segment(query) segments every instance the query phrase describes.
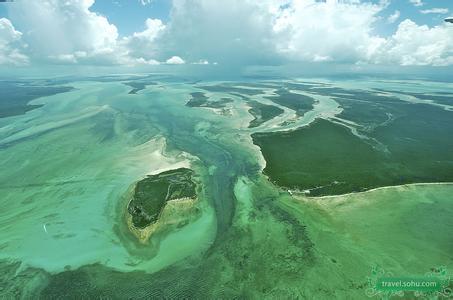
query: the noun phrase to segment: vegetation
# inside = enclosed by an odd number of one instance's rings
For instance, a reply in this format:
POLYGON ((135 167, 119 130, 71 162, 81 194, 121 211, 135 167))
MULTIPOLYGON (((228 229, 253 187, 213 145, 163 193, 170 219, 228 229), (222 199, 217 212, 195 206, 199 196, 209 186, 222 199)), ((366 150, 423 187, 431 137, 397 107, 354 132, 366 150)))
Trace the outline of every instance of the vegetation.
POLYGON ((221 98, 221 100, 217 101, 209 101, 209 98, 202 92, 195 92, 191 93, 191 98, 186 104, 187 106, 192 107, 198 107, 217 108, 215 109, 224 108, 229 103, 233 102, 233 99, 229 98, 221 98))
POLYGON ((167 201, 184 198, 196 198, 196 185, 192 180, 193 170, 183 168, 174 170, 167 171, 156 175, 150 175, 136 184, 133 196, 128 205, 128 211, 132 218, 134 226, 138 228, 144 228, 157 221, 167 201))
POLYGON ((130 94, 138 94, 136 93, 146 88, 146 86, 151 85, 156 85, 156 83, 155 82, 145 81, 131 81, 122 83, 133 88, 129 93, 130 94))
POLYGON ((249 109, 249 113, 255 118, 249 123, 249 128, 257 127, 266 122, 283 113, 284 111, 280 108, 272 105, 268 105, 261 103, 257 101, 249 101, 248 104, 252 107, 249 109))
POLYGON ((315 100, 312 98, 304 95, 293 93, 286 89, 282 88, 274 92, 279 96, 271 96, 267 98, 275 103, 286 107, 295 111, 298 116, 302 116, 308 111, 312 110, 315 100))
POLYGON ((453 149, 453 143, 450 138, 442 140, 442 135, 429 136, 436 130, 427 126, 410 128, 417 125, 403 120, 396 122, 391 126, 379 128, 373 135, 377 140, 382 141, 387 151, 372 146, 364 140, 356 136, 346 127, 321 119, 309 126, 291 132, 261 133, 253 135, 254 143, 260 147, 266 162, 265 174, 276 184, 284 187, 309 191, 310 195, 315 196, 339 194, 362 191, 378 187, 420 182, 447 182, 453 180, 453 153, 448 149, 453 149), (411 136, 415 139, 404 139, 411 136))

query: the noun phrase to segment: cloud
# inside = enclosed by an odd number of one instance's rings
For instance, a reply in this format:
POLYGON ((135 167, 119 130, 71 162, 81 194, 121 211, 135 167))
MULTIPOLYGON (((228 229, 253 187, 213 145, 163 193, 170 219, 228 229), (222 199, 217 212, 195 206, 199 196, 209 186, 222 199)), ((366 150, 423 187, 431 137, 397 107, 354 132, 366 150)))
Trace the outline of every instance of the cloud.
POLYGON ((33 1, 17 0, 14 5, 10 5, 9 12, 16 25, 20 27, 24 33, 23 38, 30 47, 29 52, 38 60, 47 60, 45 59, 79 62, 86 60, 108 63, 114 62, 117 57, 116 48, 118 33, 116 26, 109 23, 106 17, 90 11, 89 9, 93 4, 95 0, 69 0, 65 1, 53 0, 33 1))
POLYGON ((167 60, 166 59, 166 64, 172 64, 174 65, 185 64, 185 62, 181 57, 177 56, 172 56, 172 57, 167 60))
POLYGON ((206 59, 201 59, 201 60, 194 62, 191 64, 202 65, 209 65, 209 61, 205 60, 206 59))
POLYGON ((216 61, 227 64, 253 64, 269 62, 274 58, 273 44, 274 40, 272 29, 274 16, 270 13, 267 0, 260 1, 244 0, 231 0, 222 2, 209 0, 173 0, 169 23, 166 31, 159 40, 161 47, 160 58, 166 57, 170 53, 178 53, 189 61, 198 61, 201 57, 209 61, 216 61))
POLYGON ((425 25, 420 26, 408 19, 400 23, 395 34, 380 45, 373 54, 372 61, 378 64, 397 64, 405 66, 414 65, 424 66, 428 65, 437 66, 447 66, 453 64, 453 27, 444 25, 436 26, 431 28, 425 25))
POLYGON ((180 53, 189 61, 198 61, 201 56, 207 60, 230 65, 278 64, 293 61, 325 62, 329 61, 346 62, 354 62, 366 59, 381 38, 372 36, 373 24, 377 19, 377 14, 387 6, 388 2, 382 1, 378 4, 353 0, 330 0, 322 2, 314 0, 264 0, 260 1, 244 0, 230 0, 224 5, 208 0, 174 0, 170 20, 162 34, 156 41, 160 45, 157 53, 160 58, 168 57, 169 53, 180 53))
POLYGON ((414 6, 419 7, 424 5, 423 1, 421 0, 410 0, 408 1, 414 5, 414 6))
POLYGON ((433 8, 431 9, 421 10, 419 11, 423 14, 448 14, 449 12, 450 11, 446 8, 433 8))
POLYGON ((151 4, 153 1, 154 0, 139 0, 140 3, 144 6, 151 4))
POLYGON ((12 24, 9 19, 4 18, 0 18, 0 65, 4 64, 15 65, 25 65, 29 63, 29 59, 26 55, 21 52, 25 45, 24 46, 21 39, 22 37, 22 33, 16 30, 12 24))
POLYGON ((397 10, 387 18, 387 22, 390 24, 392 24, 396 22, 400 17, 400 12, 401 11, 397 10))
POLYGON ((321 2, 305 0, 292 2, 290 6, 278 12, 273 29, 278 36, 277 43, 277 51, 282 55, 294 60, 303 61, 320 61, 355 62, 359 60, 366 60, 373 48, 381 42, 380 38, 372 35, 373 24, 377 19, 376 15, 384 9, 385 4, 373 4, 368 2, 350 1, 331 1, 321 2))
POLYGON ((130 36, 123 38, 120 42, 120 46, 124 48, 124 51, 127 51, 127 55, 133 59, 146 60, 155 59, 157 55, 158 47, 159 46, 156 41, 162 34, 165 31, 166 27, 161 20, 157 19, 152 19, 148 18, 145 23, 146 27, 144 31, 140 32, 135 32, 130 36))
MULTIPOLYGON (((158 19, 146 19, 143 30, 124 37, 119 36, 117 28, 106 17, 89 10, 95 0, 49 0, 35 1, 17 0, 9 12, 13 24, 23 32, 16 31, 10 21, 2 21, 0 33, 0 49, 3 62, 22 64, 28 61, 53 64, 125 65, 129 66, 167 64, 205 64, 213 62, 228 66, 289 64, 294 62, 394 64, 409 65, 446 65, 453 64, 451 60, 453 29, 444 25, 434 27, 420 26, 409 20, 403 21, 391 37, 382 37, 375 33, 375 27, 380 22, 396 23, 400 17, 398 9, 386 19, 381 18, 390 1, 340 0, 229 0, 224 2, 208 0, 173 0, 169 21, 165 23, 158 19)), ((424 3, 419 0, 410 0, 415 5, 420 7, 424 3)))

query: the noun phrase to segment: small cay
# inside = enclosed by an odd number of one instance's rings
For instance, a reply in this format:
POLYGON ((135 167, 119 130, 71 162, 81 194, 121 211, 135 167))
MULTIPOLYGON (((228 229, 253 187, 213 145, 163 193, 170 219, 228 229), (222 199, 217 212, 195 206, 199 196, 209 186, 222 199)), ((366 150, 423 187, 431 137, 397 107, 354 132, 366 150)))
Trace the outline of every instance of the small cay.
POLYGON ((156 230, 160 219, 166 206, 171 204, 169 202, 181 203, 181 208, 185 209, 189 207, 193 207, 194 200, 197 198, 196 185, 192 179, 194 172, 190 169, 182 168, 167 171, 154 175, 149 175, 136 183, 132 197, 128 204, 127 209, 128 214, 127 219, 128 225, 131 232, 138 237, 141 242, 146 242, 154 231, 156 230))

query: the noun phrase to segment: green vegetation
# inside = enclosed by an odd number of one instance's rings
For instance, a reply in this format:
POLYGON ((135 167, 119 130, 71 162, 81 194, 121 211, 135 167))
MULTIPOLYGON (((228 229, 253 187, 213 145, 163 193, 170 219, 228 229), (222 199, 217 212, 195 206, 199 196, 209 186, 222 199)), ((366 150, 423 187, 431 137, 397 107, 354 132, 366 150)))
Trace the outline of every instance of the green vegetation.
MULTIPOLYGON (((446 133, 441 125, 434 128, 425 125, 428 117, 425 113, 425 120, 418 123, 403 119, 397 121, 390 126, 380 127, 374 132, 373 137, 380 141, 388 148, 388 152, 377 149, 351 133, 349 129, 322 119, 318 120, 309 126, 290 132, 266 133, 258 133, 253 135, 254 143, 260 147, 267 164, 264 173, 269 176, 270 180, 280 186, 310 191, 310 195, 316 196, 338 194, 361 191, 377 187, 419 182, 446 182, 453 181, 453 143, 452 139, 446 139, 446 133), (407 138, 410 133, 414 139, 407 138)), ((437 110, 437 117, 442 116, 441 110, 437 110)), ((446 118, 444 126, 448 127, 446 118)))
POLYGON ((189 101, 186 104, 187 106, 192 107, 202 107, 202 106, 207 104, 209 98, 202 92, 193 92, 192 94, 191 92, 191 97, 189 101))
POLYGON ((249 101, 248 104, 252 107, 249 109, 249 113, 255 118, 249 123, 249 128, 257 127, 269 120, 270 120, 284 112, 281 108, 272 105, 268 105, 261 103, 257 101, 249 101))
POLYGON ((209 101, 209 98, 202 92, 195 92, 191 93, 191 98, 186 104, 187 106, 192 107, 199 107, 214 108, 218 109, 223 108, 225 108, 227 104, 233 102, 233 99, 229 98, 222 98, 218 101, 209 101))
POLYGON ((138 228, 144 228, 153 223, 156 222, 167 201, 184 198, 192 198, 196 197, 196 185, 192 180, 193 170, 184 168, 168 171, 155 175, 150 175, 136 184, 133 196, 128 205, 128 211, 132 217, 133 225, 138 228))
POLYGON ((312 110, 315 102, 313 98, 303 95, 292 93, 286 89, 282 88, 274 92, 279 96, 275 96, 265 97, 267 98, 275 103, 283 106, 293 110, 296 112, 297 116, 302 116, 308 111, 312 110))
POLYGON ((151 85, 156 85, 156 83, 155 82, 147 81, 127 81, 129 82, 124 82, 122 83, 133 88, 129 93, 130 94, 138 94, 136 93, 146 88, 146 86, 151 85))
POLYGON ((0 81, 0 118, 24 114, 28 111, 41 107, 43 105, 28 105, 29 102, 40 97, 49 96, 70 91, 74 88, 70 87, 64 86, 42 86, 28 85, 20 82, 0 81))

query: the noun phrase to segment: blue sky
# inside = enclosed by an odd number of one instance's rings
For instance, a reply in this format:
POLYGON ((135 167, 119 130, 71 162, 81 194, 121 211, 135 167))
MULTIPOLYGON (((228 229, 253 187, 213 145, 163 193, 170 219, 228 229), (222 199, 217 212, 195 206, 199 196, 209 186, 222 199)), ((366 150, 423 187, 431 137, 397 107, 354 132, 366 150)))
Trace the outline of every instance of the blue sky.
MULTIPOLYGON (((111 22, 117 26, 120 35, 126 36, 144 29, 145 20, 148 18, 155 18, 160 19, 165 22, 168 22, 172 5, 170 0, 154 0, 144 6, 140 0, 97 0, 91 8, 92 11, 97 12, 107 17, 111 22)), ((409 0, 394 0, 389 3, 388 7, 379 14, 382 18, 386 19, 396 11, 400 11, 400 19, 411 19, 420 25, 427 24, 425 25, 434 26, 442 22, 445 17, 453 14, 453 1, 445 0, 424 0, 422 6, 416 6, 410 3, 409 0), (445 8, 449 10, 450 14, 438 14, 434 13, 426 14, 420 12, 424 10, 434 9, 435 8, 445 8)), ((376 22, 376 32, 382 35, 388 35, 393 33, 396 29, 398 23, 389 24, 386 22, 376 22)), ((10 3, 4 3, 0 5, 0 17, 8 17, 7 5, 15 5, 10 3)), ((374 0, 373 3, 379 3, 379 0, 374 0)))
POLYGON ((107 17, 112 23, 116 25, 119 31, 120 35, 126 36, 143 30, 145 26, 145 22, 147 18, 160 19, 165 22, 168 22, 171 8, 171 1, 167 0, 155 0, 148 4, 144 5, 138 0, 97 0, 91 8, 91 10, 99 13, 107 17))
MULTIPOLYGON (((453 1, 447 0, 424 0, 422 6, 416 6, 412 4, 407 0, 393 0, 385 10, 380 15, 385 19, 386 19, 397 11, 400 11, 400 16, 399 21, 406 19, 410 19, 420 25, 434 26, 442 23, 445 17, 450 15, 449 14, 429 13, 422 14, 421 11, 437 8, 447 8, 453 15, 453 1)), ((393 34, 398 26, 399 22, 391 24, 387 22, 377 22, 378 33, 385 35, 393 34)))
POLYGON ((161 64, 238 65, 275 65, 301 63, 326 64, 347 64, 362 68, 367 65, 412 66, 448 66, 453 64, 453 24, 446 24, 443 19, 453 14, 453 1, 447 0, 213 0, 46 0, 37 1, 17 0, 11 3, 0 3, 0 65, 18 66, 43 65, 52 65, 153 66, 161 64))
MULTIPOLYGON (((143 30, 146 18, 157 18, 166 22, 170 19, 171 4, 171 0, 155 0, 146 5, 141 4, 140 0, 97 0, 90 10, 104 14, 113 23, 118 27, 120 34, 127 35, 143 30)), ((445 0, 428 0, 422 1, 423 5, 416 6, 407 0, 392 0, 388 6, 380 15, 385 20, 399 10, 400 14, 400 20, 411 19, 420 25, 434 26, 442 22, 448 14, 430 13, 421 14, 421 11, 437 8, 447 8, 453 15, 453 1, 445 0)), ((394 33, 397 27, 398 21, 391 24, 387 22, 376 22, 376 33, 383 35, 389 35, 394 33)), ((379 4, 379 0, 370 1, 379 4)))
MULTIPOLYGON (((96 12, 105 16, 109 19, 109 21, 116 25, 120 34, 126 36, 144 29, 145 25, 144 25, 147 18, 155 18, 160 19, 166 22, 168 21, 171 8, 171 0, 153 0, 152 2, 144 4, 139 0, 97 0, 90 9, 91 11, 96 12)), ((8 18, 8 7, 14 6, 14 3, 0 3, 0 17, 8 18)))

